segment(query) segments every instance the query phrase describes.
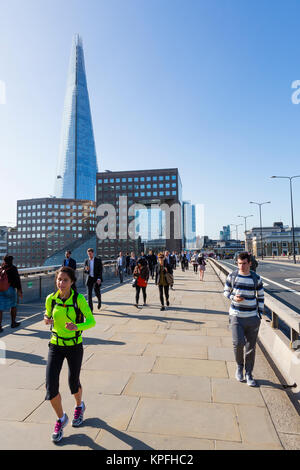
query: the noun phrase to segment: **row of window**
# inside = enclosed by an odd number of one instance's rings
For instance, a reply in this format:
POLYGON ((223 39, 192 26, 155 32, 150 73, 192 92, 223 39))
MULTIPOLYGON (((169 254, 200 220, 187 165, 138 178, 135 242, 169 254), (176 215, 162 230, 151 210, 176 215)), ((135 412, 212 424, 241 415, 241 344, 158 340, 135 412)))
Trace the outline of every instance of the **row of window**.
MULTIPOLYGON (((63 231, 65 230, 70 231, 68 230, 77 231, 81 231, 83 230, 81 226, 71 226, 67 225, 57 226, 59 225, 52 226, 48 225, 50 226, 40 226, 34 227, 36 226, 22 227, 23 228, 19 227, 18 230, 18 232, 22 232, 37 231, 37 232, 42 231, 47 231, 58 230, 63 231)), ((90 229, 93 230, 93 228, 90 229)))
POLYGON ((156 184, 158 183, 154 183, 152 184, 142 184, 138 185, 118 186, 98 186, 98 191, 101 191, 102 189, 106 192, 110 191, 111 190, 117 191, 122 189, 122 191, 131 190, 136 189, 134 190, 153 189, 163 189, 176 188, 178 184, 174 183, 162 183, 156 184))
MULTIPOLYGON (((178 195, 176 190, 172 190, 172 191, 167 190, 165 191, 145 191, 130 193, 125 194, 115 193, 115 197, 117 198, 121 196, 134 197, 148 197, 169 196, 174 196, 178 195)), ((112 199, 102 198, 102 194, 98 194, 98 202, 99 204, 99 200, 110 202, 111 200, 112 199)), ((131 202, 129 199, 128 204, 130 205, 134 203, 136 201, 131 200, 131 202)))
MULTIPOLYGON (((71 209, 71 205, 69 204, 38 204, 34 205, 18 206, 18 211, 25 210, 29 210, 44 209, 49 208, 47 209, 52 209, 52 208, 56 209, 60 208, 61 209, 67 209, 65 210, 71 209)), ((73 210, 83 210, 81 209, 88 210, 94 210, 96 209, 92 206, 74 205, 72 207, 73 210)))
MULTIPOLYGON (((23 239, 21 240, 28 238, 26 239, 37 238, 47 238, 48 235, 45 233, 40 233, 42 234, 36 233, 38 234, 28 234, 18 235, 18 239, 23 239)), ((82 233, 75 233, 77 234, 73 234, 73 238, 82 238, 82 233)), ((14 244, 17 242, 8 242, 8 244, 10 247, 12 243, 14 244)), ((53 236, 52 233, 51 236, 53 236)))
MULTIPOLYGON (((48 219, 26 219, 19 221, 19 225, 17 226, 29 224, 31 225, 33 224, 54 223, 77 224, 77 225, 82 223, 84 222, 80 219, 63 219, 52 218, 48 219)), ((95 224, 95 220, 90 220, 86 221, 83 221, 89 223, 90 225, 94 225, 95 224)))
POLYGON ((138 177, 134 177, 110 178, 104 178, 98 179, 98 184, 102 184, 113 183, 128 182, 128 183, 132 182, 159 181, 164 181, 176 180, 176 175, 163 175, 159 176, 138 177))
POLYGON ((41 212, 23 212, 18 214, 18 218, 20 219, 25 218, 37 217, 44 216, 53 216, 68 217, 72 216, 73 217, 81 217, 83 216, 93 218, 95 214, 89 214, 85 212, 84 213, 80 212, 76 213, 77 212, 51 212, 53 211, 47 212, 43 211, 41 212))

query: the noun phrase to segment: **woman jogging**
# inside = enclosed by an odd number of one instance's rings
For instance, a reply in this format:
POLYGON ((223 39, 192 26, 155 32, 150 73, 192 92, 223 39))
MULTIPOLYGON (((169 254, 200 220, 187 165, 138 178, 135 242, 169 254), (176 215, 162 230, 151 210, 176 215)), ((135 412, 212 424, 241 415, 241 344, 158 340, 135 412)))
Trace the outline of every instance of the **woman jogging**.
POLYGON ((72 422, 72 427, 78 427, 82 422, 85 409, 85 405, 82 399, 82 387, 79 379, 83 354, 82 337, 82 331, 92 327, 96 324, 94 317, 87 302, 82 294, 77 293, 75 285, 76 279, 74 269, 67 267, 61 267, 56 274, 56 280, 57 292, 49 295, 46 300, 46 310, 44 318, 45 325, 51 325, 52 335, 49 345, 48 359, 46 373, 46 400, 50 400, 52 406, 58 418, 52 436, 52 441, 56 443, 62 439, 63 435, 63 428, 68 424, 68 415, 64 413, 61 398, 59 391, 59 375, 65 358, 67 359, 69 370, 69 385, 71 392, 74 396, 76 405, 72 422))
POLYGON ((137 265, 134 269, 133 276, 137 281, 136 284, 136 303, 135 305, 138 309, 139 298, 141 288, 143 293, 144 307, 146 304, 146 290, 149 277, 149 270, 147 261, 142 258, 138 260, 137 265))
POLYGON ((155 284, 159 287, 159 291, 161 304, 161 311, 165 311, 164 300, 164 294, 166 301, 166 305, 169 306, 169 286, 172 282, 168 282, 168 274, 172 276, 172 271, 170 266, 167 262, 163 253, 158 254, 158 264, 156 265, 156 269, 155 284))
POLYGON ((205 269, 206 263, 203 254, 200 254, 198 258, 199 271, 200 275, 200 281, 203 281, 204 279, 204 274, 206 267, 205 269))

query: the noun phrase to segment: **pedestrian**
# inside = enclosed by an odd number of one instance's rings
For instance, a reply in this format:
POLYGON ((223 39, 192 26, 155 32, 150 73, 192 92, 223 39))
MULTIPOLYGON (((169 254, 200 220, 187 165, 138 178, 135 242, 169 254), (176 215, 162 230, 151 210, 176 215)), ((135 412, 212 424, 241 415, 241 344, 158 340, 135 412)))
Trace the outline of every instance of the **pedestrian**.
POLYGON ((74 270, 69 267, 61 267, 56 273, 56 283, 57 291, 47 296, 46 301, 46 311, 44 317, 44 323, 51 326, 52 334, 49 345, 46 373, 46 395, 45 400, 49 400, 56 414, 57 418, 52 436, 52 441, 56 443, 62 439, 63 435, 63 430, 68 422, 68 417, 63 409, 61 397, 59 390, 59 377, 65 357, 67 359, 69 374, 69 388, 75 399, 75 408, 72 423, 73 428, 81 425, 85 409, 85 405, 82 399, 82 387, 80 381, 80 374, 83 355, 82 336, 82 331, 95 326, 96 323, 90 308, 84 296, 76 291, 75 283, 76 279, 74 270))
POLYGON ((173 286, 174 285, 173 268, 173 260, 172 256, 167 249, 165 252, 164 263, 164 265, 168 268, 169 276, 169 287, 173 290, 175 290, 173 286))
POLYGON ((198 256, 197 252, 194 252, 193 257, 192 255, 191 262, 192 264, 194 269, 194 273, 196 273, 197 275, 198 269, 198 256))
POLYGON ((147 257, 148 267, 149 265, 149 271, 152 279, 154 279, 154 275, 155 267, 157 263, 157 259, 154 253, 153 254, 153 250, 149 250, 149 253, 147 257))
POLYGON ((258 262, 255 257, 251 252, 250 250, 249 252, 251 267, 251 271, 257 272, 256 271, 256 270, 258 266, 258 262))
POLYGON ((185 252, 182 252, 180 256, 180 258, 181 268, 183 272, 185 271, 186 267, 187 260, 185 252))
POLYGON ((11 328, 16 328, 20 326, 21 322, 16 322, 17 310, 17 293, 19 298, 23 298, 21 282, 17 267, 13 265, 13 256, 9 255, 5 255, 2 263, 0 269, 0 333, 3 332, 2 321, 3 311, 10 310, 11 320, 11 328))
POLYGON ((165 311, 164 300, 164 295, 166 300, 166 305, 169 306, 169 284, 167 278, 167 273, 171 275, 171 270, 170 266, 166 261, 165 263, 165 258, 163 253, 159 253, 158 258, 158 264, 156 265, 156 269, 155 284, 158 286, 159 290, 160 299, 161 305, 161 311, 165 311))
POLYGON ((89 248, 87 251, 88 257, 85 261, 85 265, 84 272, 87 276, 86 282, 89 307, 93 313, 93 299, 92 293, 93 295, 93 289, 98 300, 98 307, 97 305, 98 311, 101 307, 101 293, 100 288, 103 281, 102 273, 103 269, 102 265, 102 261, 100 257, 95 257, 93 248, 89 248))
POLYGON ((130 273, 130 256, 128 252, 126 254, 126 271, 127 277, 130 273))
POLYGON ((130 265, 129 263, 130 268, 130 272, 133 276, 134 269, 136 265, 136 260, 135 253, 133 252, 131 252, 130 261, 130 265))
POLYGON ((65 253, 65 258, 63 262, 62 266, 68 266, 73 269, 76 270, 76 263, 75 259, 71 258, 71 251, 69 250, 68 249, 65 253))
POLYGON ((141 258, 142 259, 139 259, 136 266, 134 270, 133 277, 137 280, 135 285, 136 289, 136 301, 135 305, 138 309, 139 298, 141 288, 142 290, 143 296, 144 306, 146 306, 146 299, 147 297, 146 290, 149 277, 149 269, 147 261, 145 259, 141 258))
POLYGON ((121 283, 123 283, 123 280, 124 272, 126 268, 126 260, 125 255, 124 257, 121 251, 119 254, 119 256, 117 259, 117 272, 119 276, 120 282, 121 283))
POLYGON ((199 254, 198 259, 199 272, 200 276, 200 281, 203 281, 204 279, 204 274, 206 267, 206 263, 203 254, 199 254))
POLYGON ((264 292, 262 280, 258 274, 250 270, 251 264, 251 259, 249 253, 245 252, 241 252, 238 256, 238 269, 229 274, 227 278, 224 290, 224 294, 231 302, 229 313, 229 320, 232 332, 233 346, 237 367, 235 376, 238 381, 242 382, 244 379, 244 366, 246 382, 250 386, 256 386, 256 383, 252 376, 255 359, 255 352, 257 337, 261 320, 261 315, 264 309, 264 292))

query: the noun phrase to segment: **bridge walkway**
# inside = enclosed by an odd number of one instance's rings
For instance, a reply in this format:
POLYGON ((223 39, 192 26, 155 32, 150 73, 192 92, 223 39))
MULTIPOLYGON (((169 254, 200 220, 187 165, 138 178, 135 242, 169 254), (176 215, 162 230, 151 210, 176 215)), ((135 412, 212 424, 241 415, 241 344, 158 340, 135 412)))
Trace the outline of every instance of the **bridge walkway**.
MULTIPOLYGON (((235 366, 230 332, 228 328, 228 302, 223 295, 223 287, 209 264, 203 282, 190 270, 184 273, 177 268, 175 272, 175 290, 170 293, 170 307, 165 311, 160 311, 158 290, 151 279, 147 289, 147 306, 138 309, 133 306, 135 291, 129 282, 104 290, 102 310, 95 309, 96 326, 84 333, 84 357, 81 376, 86 411, 83 426, 75 430, 70 424, 66 427, 63 440, 55 446, 50 439, 56 417, 49 403, 45 401, 45 373, 49 336, 49 331, 42 321, 42 315, 25 318, 19 330, 7 330, 5 335, 0 337, 2 348, 6 347, 6 359, 0 365, 0 449, 87 449, 112 450, 165 449, 169 450, 192 449, 300 449, 300 426, 299 417, 282 385, 258 347, 254 375, 258 383, 258 388, 248 387, 246 383, 239 383, 234 379, 235 366)), ((70 419, 73 411, 73 399, 68 389, 67 368, 64 364, 61 376, 60 387, 64 408, 70 419)))

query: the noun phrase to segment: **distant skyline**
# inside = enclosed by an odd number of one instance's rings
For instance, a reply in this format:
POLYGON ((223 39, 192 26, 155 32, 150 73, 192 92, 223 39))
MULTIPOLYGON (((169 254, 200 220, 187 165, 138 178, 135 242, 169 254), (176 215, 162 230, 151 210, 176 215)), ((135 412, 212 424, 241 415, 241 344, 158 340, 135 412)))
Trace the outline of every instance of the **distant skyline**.
MULTIPOLYGON (((211 238, 218 238, 223 226, 244 222, 237 215, 254 214, 247 222, 248 228, 259 225, 258 208, 251 205, 250 201, 272 201, 262 209, 263 225, 272 225, 276 221, 291 224, 289 187, 287 181, 271 179, 272 175, 300 175, 300 108, 295 87, 300 79, 299 26, 300 3, 296 0, 286 2, 223 0, 88 0, 84 3, 79 0, 26 0, 26 9, 22 0, 0 0, 0 51, 1 57, 0 80, 0 115, 1 197, 0 225, 13 225, 16 221, 16 200, 52 196, 60 141, 60 133, 71 42, 74 34, 79 34, 83 41, 89 93, 99 171, 112 170, 138 170, 154 168, 178 168, 183 185, 183 199, 204 206, 204 232, 211 238)), ((300 178, 293 181, 295 226, 300 226, 300 178)), ((243 227, 238 227, 241 236, 243 227)))

